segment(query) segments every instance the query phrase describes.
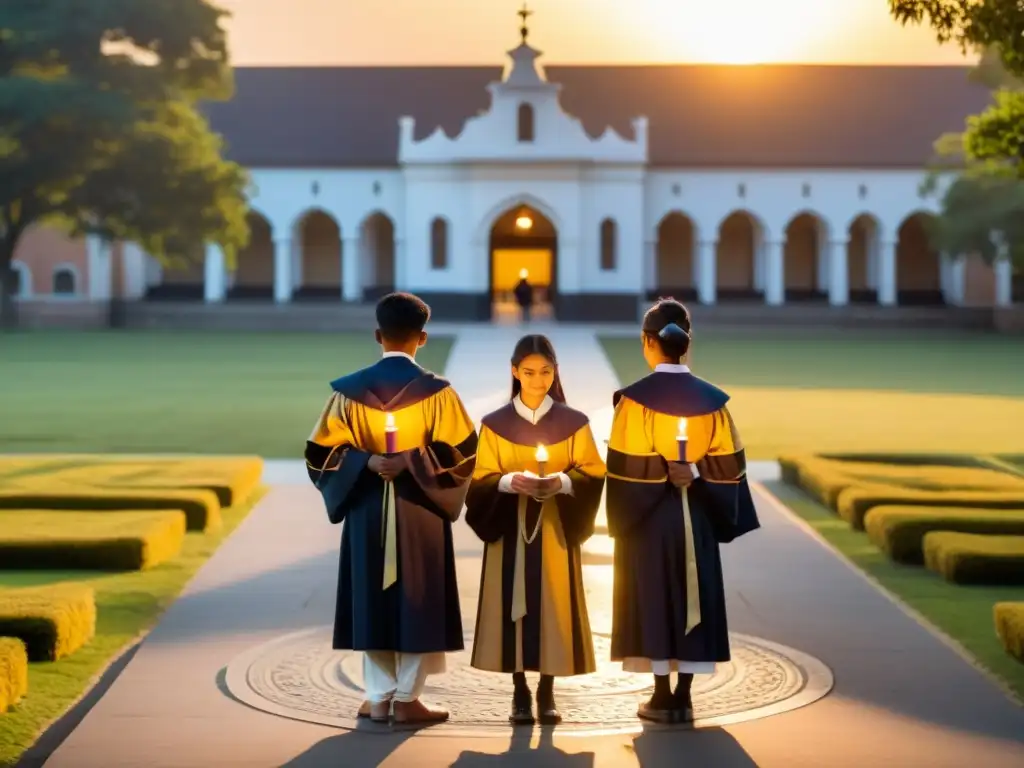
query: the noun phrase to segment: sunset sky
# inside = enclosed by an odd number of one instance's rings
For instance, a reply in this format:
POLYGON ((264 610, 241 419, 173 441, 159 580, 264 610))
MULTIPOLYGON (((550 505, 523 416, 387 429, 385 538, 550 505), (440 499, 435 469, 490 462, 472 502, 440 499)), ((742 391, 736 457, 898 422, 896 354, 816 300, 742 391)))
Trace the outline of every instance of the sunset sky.
MULTIPOLYGON (((552 63, 699 62, 728 63, 791 62, 885 64, 955 64, 964 62, 956 46, 938 46, 928 28, 902 28, 889 16, 887 0, 532 0, 531 41, 552 63)), ((501 53, 517 43, 518 0, 214 0, 234 15, 229 24, 234 62, 241 65, 422 64, 500 64, 501 53)))

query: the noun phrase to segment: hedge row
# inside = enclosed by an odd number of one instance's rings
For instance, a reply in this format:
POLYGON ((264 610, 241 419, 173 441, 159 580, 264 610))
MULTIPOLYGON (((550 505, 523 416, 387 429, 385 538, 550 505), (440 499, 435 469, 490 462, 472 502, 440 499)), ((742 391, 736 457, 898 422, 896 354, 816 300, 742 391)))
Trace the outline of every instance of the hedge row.
POLYGON ((898 563, 922 564, 924 560, 923 540, 926 534, 935 531, 997 535, 1024 535, 1024 510, 970 509, 959 507, 942 507, 893 505, 874 507, 866 517, 866 531, 871 541, 898 563))
POLYGON ((95 595, 91 588, 81 585, 68 583, 49 586, 0 590, 0 636, 18 638, 25 643, 29 661, 52 661, 68 656, 90 640, 95 635, 96 617, 95 595))
POLYGON ((111 571, 144 570, 172 558, 180 552, 186 532, 185 514, 177 510, 159 511, 75 512, 26 510, 0 511, 0 569, 45 570, 93 569, 111 571))
POLYGON ((0 637, 0 713, 6 712, 11 706, 15 704, 28 692, 28 659, 24 643, 17 638, 5 637, 0 637))
POLYGON ((925 535, 923 542, 924 563, 929 569, 941 575, 948 581, 963 584, 999 584, 1003 585, 1024 584, 1024 536, 983 535, 942 531, 933 531, 925 535))
POLYGON ((996 604, 994 608, 994 619, 996 632, 1007 652, 1024 663, 1024 602, 1006 602, 996 604))

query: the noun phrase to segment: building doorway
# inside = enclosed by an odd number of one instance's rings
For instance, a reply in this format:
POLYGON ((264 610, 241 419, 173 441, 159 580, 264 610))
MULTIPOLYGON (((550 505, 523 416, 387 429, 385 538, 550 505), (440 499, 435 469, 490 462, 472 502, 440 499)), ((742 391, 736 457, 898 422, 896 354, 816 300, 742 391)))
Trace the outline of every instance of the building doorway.
POLYGON ((490 254, 490 288, 492 307, 492 319, 500 321, 517 321, 521 315, 515 296, 516 287, 521 279, 526 279, 533 291, 534 303, 531 314, 533 319, 549 319, 553 317, 554 292, 557 281, 557 232, 552 222, 537 210, 527 205, 518 205, 509 209, 497 219, 491 229, 489 250, 490 254))

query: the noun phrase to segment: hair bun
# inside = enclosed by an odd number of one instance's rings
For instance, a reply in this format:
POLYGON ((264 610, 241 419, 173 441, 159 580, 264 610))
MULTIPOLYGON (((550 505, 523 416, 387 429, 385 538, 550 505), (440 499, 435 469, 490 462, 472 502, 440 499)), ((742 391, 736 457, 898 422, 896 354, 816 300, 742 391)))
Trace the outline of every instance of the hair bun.
POLYGON ((688 332, 675 323, 667 323, 658 333, 658 337, 664 341, 673 342, 683 342, 688 341, 690 337, 688 332))

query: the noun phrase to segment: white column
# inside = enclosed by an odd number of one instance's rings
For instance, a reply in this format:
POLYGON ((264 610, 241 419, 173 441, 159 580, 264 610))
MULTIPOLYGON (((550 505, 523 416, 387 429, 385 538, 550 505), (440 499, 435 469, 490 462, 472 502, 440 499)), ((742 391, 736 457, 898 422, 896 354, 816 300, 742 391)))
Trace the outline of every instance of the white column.
POLYGON ((642 289, 645 294, 653 291, 658 288, 657 262, 657 241, 646 241, 644 244, 642 270, 642 289))
POLYGON ((290 239, 279 239, 274 241, 274 280, 273 291, 275 303, 287 303, 291 301, 294 287, 292 273, 292 252, 290 239))
POLYGON ((849 302, 848 242, 844 240, 837 240, 828 243, 827 271, 829 304, 833 306, 846 306, 849 302))
POLYGON ((407 255, 406 242, 404 237, 400 239, 396 236, 394 244, 394 289, 397 291, 407 291, 411 290, 415 291, 420 286, 411 286, 408 279, 409 271, 407 265, 407 255))
MULTIPOLYGON (((824 228, 819 224, 816 228, 816 284, 815 288, 818 293, 830 293, 831 291, 834 256, 838 241, 829 241, 824 228)), ((845 254, 845 246, 843 250, 845 254)))
POLYGON ((877 262, 877 291, 878 303, 883 306, 895 306, 897 302, 897 249, 898 243, 894 241, 887 241, 880 244, 877 262))
POLYGON ((698 269, 699 281, 697 285, 700 304, 713 305, 717 302, 717 241, 704 241, 698 243, 696 264, 698 269))
POLYGON ((779 306, 785 304, 785 278, 783 254, 784 243, 780 241, 772 241, 765 244, 765 300, 768 305, 779 306))
POLYGON ((560 294, 580 294, 582 285, 581 274, 581 257, 579 240, 564 241, 559 240, 558 246, 557 289, 560 294))
POLYGON ((145 294, 147 285, 146 276, 146 255, 137 243, 123 243, 124 284, 125 299, 139 299, 145 294))
POLYGON ((112 277, 111 252, 110 244, 97 235, 90 235, 86 239, 88 271, 88 296, 91 301, 108 301, 111 297, 111 281, 112 277))
POLYGON ((209 243, 206 247, 204 265, 204 302, 209 303, 218 303, 224 301, 226 292, 226 272, 224 255, 222 250, 217 244, 209 243))
POLYGON ((342 250, 342 296, 345 301, 352 302, 358 302, 362 300, 361 266, 363 257, 361 251, 361 239, 357 237, 352 237, 343 239, 342 250))
POLYGON ((767 243, 760 238, 755 238, 753 245, 753 286, 755 291, 761 293, 765 293, 767 274, 766 265, 767 243))
POLYGON ((1007 258, 1000 258, 994 264, 995 290, 995 302, 996 306, 1003 307, 1011 306, 1013 302, 1012 279, 1012 264, 1007 258))
POLYGON ((967 262, 966 257, 961 255, 951 260, 947 282, 947 288, 946 299, 947 303, 957 306, 963 306, 966 302, 966 270, 967 262))

